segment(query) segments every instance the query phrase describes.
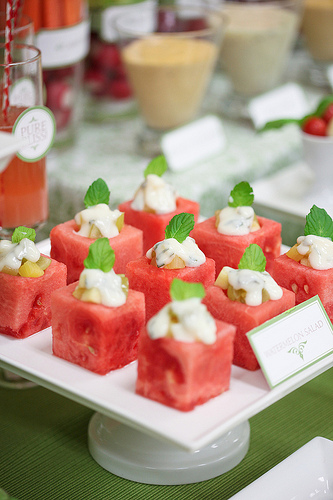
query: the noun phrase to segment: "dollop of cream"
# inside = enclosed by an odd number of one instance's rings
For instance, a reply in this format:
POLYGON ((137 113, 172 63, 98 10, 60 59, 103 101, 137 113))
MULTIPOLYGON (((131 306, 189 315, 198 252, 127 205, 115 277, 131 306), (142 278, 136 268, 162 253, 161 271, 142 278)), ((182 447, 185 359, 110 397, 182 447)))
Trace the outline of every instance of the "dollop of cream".
POLYGON ((194 239, 189 236, 181 243, 173 238, 168 238, 155 244, 146 254, 147 258, 151 259, 154 250, 156 257, 156 263, 157 267, 162 267, 170 263, 176 256, 182 259, 185 263, 185 267, 198 267, 203 264, 206 260, 205 254, 200 250, 194 239))
POLYGON ((254 209, 250 206, 246 206, 232 207, 228 206, 219 211, 219 217, 218 221, 217 230, 220 234, 233 235, 244 235, 249 234, 252 230, 252 226, 254 219, 254 209))
POLYGON ((168 337, 173 338, 178 341, 187 342, 201 342, 207 344, 213 344, 216 340, 216 324, 213 318, 199 298, 192 298, 182 301, 175 301, 171 302, 165 306, 154 316, 148 321, 147 326, 148 335, 153 339, 168 337))
POLYGON ((134 210, 141 211, 149 211, 158 214, 163 214, 175 211, 176 205, 177 194, 174 188, 163 180, 160 176, 153 174, 149 174, 141 185, 137 191, 131 204, 131 206, 134 210))
POLYGON ((101 301, 100 303, 108 307, 118 307, 122 305, 126 302, 126 295, 122 287, 122 281, 121 276, 116 274, 113 269, 106 273, 99 269, 85 269, 81 272, 77 288, 86 289, 84 290, 98 289, 100 293, 101 301))
POLYGON ((5 267, 7 267, 14 270, 18 270, 22 264, 22 259, 26 258, 25 259, 31 262, 37 262, 40 257, 40 253, 34 242, 27 238, 23 238, 19 243, 13 243, 8 240, 0 240, 0 272, 5 267))
POLYGON ((333 268, 333 243, 330 239, 318 236, 312 235, 305 236, 301 236, 297 238, 297 249, 298 253, 302 255, 307 256, 307 259, 302 262, 302 258, 300 262, 305 265, 309 265, 307 264, 310 263, 311 267, 318 270, 325 270, 333 268))
POLYGON ((90 237, 92 227, 95 226, 100 232, 103 237, 110 238, 118 235, 119 231, 116 222, 122 213, 118 210, 111 210, 106 204, 102 203, 90 207, 76 214, 74 218, 76 223, 81 228, 76 233, 82 236, 90 237))
POLYGON ((267 271, 260 272, 247 269, 234 269, 225 265, 221 272, 227 275, 227 280, 230 286, 235 290, 243 290, 246 292, 245 299, 245 304, 252 306, 257 306, 262 304, 262 293, 264 289, 268 295, 270 300, 279 300, 283 295, 282 289, 275 281, 267 271))

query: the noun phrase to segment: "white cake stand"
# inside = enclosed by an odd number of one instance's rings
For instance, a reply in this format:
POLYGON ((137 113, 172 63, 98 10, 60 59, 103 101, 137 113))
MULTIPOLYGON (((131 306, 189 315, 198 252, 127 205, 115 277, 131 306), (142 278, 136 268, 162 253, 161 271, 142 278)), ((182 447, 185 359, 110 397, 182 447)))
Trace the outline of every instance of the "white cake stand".
POLYGON ((99 465, 116 475, 140 483, 164 485, 174 485, 196 483, 216 477, 230 470, 243 460, 249 448, 250 428, 248 421, 246 421, 215 440, 210 444, 192 452, 185 450, 175 444, 144 434, 140 431, 120 423, 99 413, 95 413, 90 422, 88 430, 88 445, 90 453, 99 465))

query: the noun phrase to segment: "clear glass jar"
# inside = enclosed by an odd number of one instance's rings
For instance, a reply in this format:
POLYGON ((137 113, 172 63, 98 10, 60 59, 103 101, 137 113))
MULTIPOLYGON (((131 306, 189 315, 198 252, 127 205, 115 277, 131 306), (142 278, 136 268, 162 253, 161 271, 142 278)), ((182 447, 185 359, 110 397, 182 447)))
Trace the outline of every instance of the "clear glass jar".
POLYGON ((136 104, 123 67, 118 46, 118 36, 114 26, 114 19, 125 10, 136 8, 141 8, 139 4, 146 3, 148 0, 89 0, 91 20, 91 32, 90 51, 86 61, 84 84, 85 92, 85 118, 90 121, 103 121, 132 116, 136 113, 136 104))

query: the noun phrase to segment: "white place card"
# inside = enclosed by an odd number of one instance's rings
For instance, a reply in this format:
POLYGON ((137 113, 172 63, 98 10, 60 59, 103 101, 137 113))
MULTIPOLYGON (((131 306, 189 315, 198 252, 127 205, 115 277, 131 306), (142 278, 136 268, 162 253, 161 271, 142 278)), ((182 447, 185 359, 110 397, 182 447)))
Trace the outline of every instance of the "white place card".
POLYGON ((286 118, 301 118, 309 112, 309 104, 301 87, 293 83, 288 83, 262 95, 251 99, 248 105, 248 111, 256 129, 259 129, 269 121, 286 118))
POLYGON ((226 144, 226 139, 222 123, 220 119, 213 115, 208 115, 189 124, 176 129, 163 135, 161 142, 161 148, 167 160, 169 168, 174 171, 180 171, 189 168, 195 164, 213 157, 222 152, 226 144))
POLYGON ((316 296, 284 313, 283 313, 247 333, 249 341, 261 367, 268 384, 272 388, 304 370, 310 366, 333 353, 333 327, 318 296, 316 296))

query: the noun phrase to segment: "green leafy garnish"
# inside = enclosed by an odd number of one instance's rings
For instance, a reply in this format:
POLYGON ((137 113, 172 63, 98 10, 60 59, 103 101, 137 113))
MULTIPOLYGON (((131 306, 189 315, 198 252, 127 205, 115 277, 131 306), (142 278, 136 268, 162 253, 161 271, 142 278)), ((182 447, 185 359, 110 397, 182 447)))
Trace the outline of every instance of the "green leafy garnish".
POLYGON ((258 129, 258 132, 264 132, 269 130, 282 128, 284 126, 288 124, 294 123, 299 126, 301 126, 303 119, 297 119, 289 118, 287 119, 280 119, 272 121, 267 122, 262 128, 258 129))
POLYGON ((165 239, 172 238, 176 239, 181 244, 189 235, 191 231, 194 227, 194 215, 187 213, 180 213, 182 214, 175 215, 170 221, 168 225, 165 230, 165 239))
POLYGON ((200 283, 191 283, 183 281, 179 279, 175 278, 171 283, 170 292, 171 300, 180 301, 196 297, 201 299, 205 297, 205 291, 204 286, 200 283))
POLYGON ((34 229, 33 228, 29 228, 22 226, 18 226, 14 231, 12 237, 12 243, 19 243, 22 239, 26 238, 34 242, 35 241, 36 233, 34 229))
POLYGON ((252 188, 247 181, 242 181, 236 185, 230 193, 228 205, 231 207, 246 206, 251 206, 254 200, 254 196, 252 188))
POLYGON ((267 122, 264 126, 259 129, 258 132, 264 132, 269 130, 282 128, 283 126, 291 123, 295 123, 297 125, 302 128, 303 125, 306 120, 311 117, 322 117, 322 116, 329 104, 333 103, 333 94, 332 94, 325 97, 320 101, 315 110, 311 113, 307 114, 301 118, 297 119, 290 118, 284 119, 280 119, 272 121, 267 122))
POLYGON ((102 203, 109 204, 110 192, 107 185, 103 179, 99 178, 91 184, 88 189, 84 199, 84 203, 86 208, 102 203))
POLYGON ((91 244, 89 248, 89 252, 87 257, 84 261, 84 265, 86 269, 99 269, 106 273, 110 271, 113 268, 115 260, 115 255, 114 251, 111 247, 108 238, 98 238, 95 242, 91 244))
POLYGON ((304 236, 312 235, 324 237, 328 238, 333 239, 333 222, 331 217, 327 213, 323 208, 319 208, 315 205, 313 205, 309 213, 306 217, 306 222, 304 230, 304 236))
POLYGON ((246 248, 237 268, 242 269, 248 269, 261 272, 265 271, 266 263, 266 258, 260 246, 256 244, 251 244, 246 248))
POLYGON ((161 177, 165 172, 168 168, 167 162, 165 156, 163 155, 159 155, 150 162, 144 171, 144 175, 145 179, 149 174, 154 174, 161 177))

